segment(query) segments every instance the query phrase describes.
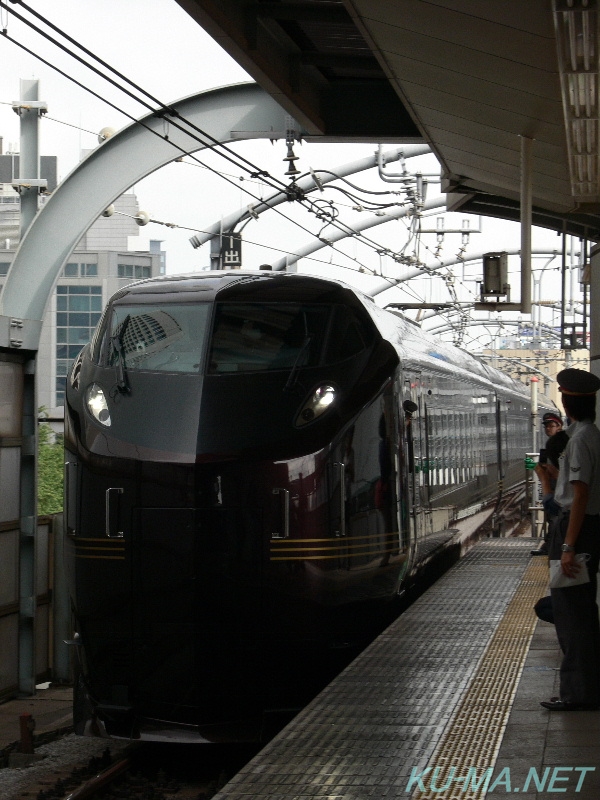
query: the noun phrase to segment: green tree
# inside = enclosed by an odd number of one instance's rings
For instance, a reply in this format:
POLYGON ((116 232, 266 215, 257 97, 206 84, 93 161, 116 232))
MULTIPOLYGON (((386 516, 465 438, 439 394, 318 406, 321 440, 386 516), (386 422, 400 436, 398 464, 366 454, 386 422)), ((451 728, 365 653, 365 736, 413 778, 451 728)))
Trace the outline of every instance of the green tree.
POLYGON ((39 425, 38 468, 38 515, 42 516, 61 512, 63 508, 63 480, 64 466, 63 443, 62 436, 53 437, 52 431, 48 423, 42 421, 39 425))

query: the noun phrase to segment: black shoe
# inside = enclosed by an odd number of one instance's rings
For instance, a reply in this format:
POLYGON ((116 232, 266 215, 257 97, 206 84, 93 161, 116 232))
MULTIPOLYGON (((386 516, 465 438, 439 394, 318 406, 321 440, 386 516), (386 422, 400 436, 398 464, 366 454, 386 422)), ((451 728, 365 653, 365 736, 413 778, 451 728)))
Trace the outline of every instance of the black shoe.
POLYGON ((548 701, 544 701, 540 703, 541 706, 549 710, 559 711, 598 710, 600 706, 599 704, 585 703, 575 703, 566 701, 562 701, 559 697, 553 697, 548 701))
POLYGON ((532 550, 531 549, 530 554, 534 556, 546 556, 548 555, 548 551, 545 547, 541 547, 538 549, 532 550))

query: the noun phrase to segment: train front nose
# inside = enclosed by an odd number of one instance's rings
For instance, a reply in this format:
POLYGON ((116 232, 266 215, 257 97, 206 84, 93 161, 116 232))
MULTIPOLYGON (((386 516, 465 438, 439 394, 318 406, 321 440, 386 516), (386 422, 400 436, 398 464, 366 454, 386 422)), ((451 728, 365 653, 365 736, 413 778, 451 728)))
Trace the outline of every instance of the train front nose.
POLYGON ((334 285, 303 281, 288 297, 288 281, 269 281, 267 287, 253 279, 225 286, 221 300, 195 282, 185 292, 178 282, 127 289, 113 299, 77 375, 67 382, 67 447, 73 460, 68 472, 69 510, 76 569, 74 599, 85 653, 83 669, 92 696, 106 720, 121 715, 123 733, 133 717, 201 727, 243 719, 289 698, 289 688, 304 681, 302 659, 311 647, 321 653, 339 616, 329 610, 364 595, 358 588, 370 560, 379 561, 380 532, 367 519, 345 545, 346 487, 342 449, 334 441, 383 383, 398 360, 381 343, 365 310, 351 293, 334 285))
POLYGON ((189 509, 142 509, 138 511, 132 546, 133 576, 133 639, 137 698, 140 710, 145 716, 162 719, 180 718, 180 722, 200 724, 241 718, 259 709, 262 703, 261 688, 255 677, 261 674, 256 663, 260 637, 261 557, 260 536, 253 536, 259 510, 217 507, 189 509))
MULTIPOLYGON (((132 570, 132 646, 134 667, 131 694, 137 717, 147 720, 171 720, 196 727, 205 738, 225 736, 224 730, 235 730, 234 737, 259 735, 265 710, 299 708, 311 695, 315 673, 324 671, 322 661, 311 662, 311 652, 324 652, 318 629, 323 622, 316 587, 318 573, 296 563, 280 563, 273 555, 273 542, 285 544, 284 529, 296 543, 300 529, 322 535, 328 523, 325 501, 308 510, 297 481, 289 481, 289 463, 255 460, 192 466, 195 504, 193 508, 147 508, 135 510, 130 546, 132 570), (281 492, 285 491, 292 498, 287 509, 281 492)), ((308 487, 313 485, 314 475, 301 478, 308 487)))

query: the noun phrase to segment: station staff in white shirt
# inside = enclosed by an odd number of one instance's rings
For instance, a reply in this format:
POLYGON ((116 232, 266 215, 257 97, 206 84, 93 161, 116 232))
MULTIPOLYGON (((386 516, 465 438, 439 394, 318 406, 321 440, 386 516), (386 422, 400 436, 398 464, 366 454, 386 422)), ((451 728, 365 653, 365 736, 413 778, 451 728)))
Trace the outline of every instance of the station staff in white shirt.
POLYGON ((590 578, 589 583, 551 590, 553 614, 558 636, 564 655, 560 670, 560 695, 540 704, 551 711, 594 710, 600 708, 600 626, 596 599, 597 573, 600 561, 600 432, 595 424, 596 393, 600 387, 600 379, 591 373, 577 369, 565 369, 557 375, 563 406, 572 423, 567 429, 569 441, 560 459, 559 472, 554 498, 561 508, 559 523, 554 526, 549 548, 549 559, 560 559, 563 573, 572 578, 580 568, 574 556, 580 553, 588 554, 587 566, 590 578))

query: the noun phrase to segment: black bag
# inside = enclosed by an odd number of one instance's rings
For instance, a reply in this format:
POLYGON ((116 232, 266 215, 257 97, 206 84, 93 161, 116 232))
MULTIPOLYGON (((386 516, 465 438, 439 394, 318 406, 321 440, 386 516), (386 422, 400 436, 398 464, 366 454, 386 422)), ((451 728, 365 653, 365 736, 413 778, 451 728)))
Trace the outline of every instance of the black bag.
POLYGON ((534 610, 539 619, 554 624, 554 620, 552 606, 552 600, 551 596, 546 596, 539 599, 535 605, 534 610))

